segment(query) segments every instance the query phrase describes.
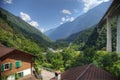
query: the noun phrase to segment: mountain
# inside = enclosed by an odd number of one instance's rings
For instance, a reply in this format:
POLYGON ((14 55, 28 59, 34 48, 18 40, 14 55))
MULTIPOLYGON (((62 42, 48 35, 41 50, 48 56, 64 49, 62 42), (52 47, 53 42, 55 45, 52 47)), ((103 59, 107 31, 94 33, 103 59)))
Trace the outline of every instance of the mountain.
POLYGON ((27 51, 33 53, 39 53, 42 49, 42 51, 46 49, 47 49, 47 48, 51 43, 50 39, 40 32, 39 30, 32 26, 27 23, 20 18, 16 16, 15 16, 9 12, 1 8, 0 9, 0 44, 4 45, 8 47, 14 47, 21 50, 27 51))
POLYGON ((46 35, 48 35, 52 33, 55 29, 56 28, 54 28, 49 30, 43 33, 46 35))
POLYGON ((65 47, 69 45, 71 42, 73 46, 74 45, 80 46, 77 48, 82 49, 83 48, 85 43, 86 43, 93 32, 96 27, 96 25, 94 25, 94 26, 81 31, 77 33, 75 33, 64 39, 62 39, 56 40, 56 44, 58 44, 63 47, 65 47))
POLYGON ((88 28, 77 33, 75 33, 71 35, 67 38, 66 37, 65 41, 70 42, 72 42, 76 44, 80 44, 81 40, 82 42, 86 42, 89 37, 93 31, 96 25, 95 26, 88 28))
MULTIPOLYGON (((76 33, 80 31, 85 30, 85 29, 90 27, 98 23, 102 17, 105 13, 109 6, 111 2, 105 2, 107 3, 103 3, 96 7, 90 10, 86 13, 78 17, 72 22, 68 22, 61 25, 55 29, 51 31, 49 31, 49 34, 46 34, 50 39, 55 40, 62 39, 67 37, 74 33, 76 33)), ((47 31, 46 33, 48 33, 47 31)))

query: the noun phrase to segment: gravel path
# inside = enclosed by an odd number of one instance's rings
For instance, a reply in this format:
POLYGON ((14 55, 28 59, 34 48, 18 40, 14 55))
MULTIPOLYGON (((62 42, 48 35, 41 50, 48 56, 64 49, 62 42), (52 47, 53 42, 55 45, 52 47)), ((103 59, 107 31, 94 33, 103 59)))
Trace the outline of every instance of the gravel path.
POLYGON ((42 74, 43 80, 49 80, 54 77, 54 73, 53 72, 45 71, 47 70, 42 70, 42 74))

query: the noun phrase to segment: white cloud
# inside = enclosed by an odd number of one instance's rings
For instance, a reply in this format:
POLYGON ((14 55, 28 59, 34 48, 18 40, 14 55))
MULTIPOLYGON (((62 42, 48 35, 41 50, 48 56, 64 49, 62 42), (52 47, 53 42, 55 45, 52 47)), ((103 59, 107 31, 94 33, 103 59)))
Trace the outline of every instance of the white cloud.
POLYGON ((63 24, 63 22, 60 22, 60 24, 63 24))
POLYGON ((62 13, 65 14, 71 15, 72 14, 69 10, 65 9, 64 10, 63 8, 62 13))
POLYGON ((37 28, 39 25, 40 24, 36 21, 32 20, 30 16, 26 13, 22 12, 20 12, 20 15, 21 19, 25 21, 32 26, 37 28))
POLYGON ((20 11, 20 16, 25 22, 26 20, 26 22, 31 20, 31 18, 27 13, 21 12, 20 11))
POLYGON ((67 17, 62 17, 61 20, 60 24, 62 24, 66 22, 72 22, 74 19, 74 17, 66 16, 67 17))
POLYGON ((39 28, 39 29, 43 34, 45 31, 45 29, 43 28, 39 28))
POLYGON ((74 17, 71 17, 70 19, 71 23, 74 19, 74 17))
POLYGON ((74 19, 74 17, 68 17, 68 19, 67 17, 65 21, 68 22, 72 22, 74 19))
POLYGON ((4 0, 4 3, 7 4, 12 4, 13 0, 4 0))
POLYGON ((61 21, 62 20, 63 23, 65 21, 65 17, 62 17, 61 21))
POLYGON ((34 21, 29 22, 30 25, 34 27, 38 27, 39 26, 38 22, 34 21))
POLYGON ((95 7, 104 2, 107 2, 111 0, 78 0, 79 2, 83 2, 84 6, 83 10, 85 13, 91 9, 95 7))

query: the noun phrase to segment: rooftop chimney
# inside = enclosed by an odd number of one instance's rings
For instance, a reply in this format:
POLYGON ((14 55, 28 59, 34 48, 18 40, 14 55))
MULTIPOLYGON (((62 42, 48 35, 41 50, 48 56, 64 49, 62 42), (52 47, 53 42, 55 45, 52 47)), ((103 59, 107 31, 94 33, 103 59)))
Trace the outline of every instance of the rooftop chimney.
POLYGON ((56 80, 61 80, 61 71, 55 71, 55 76, 56 80))

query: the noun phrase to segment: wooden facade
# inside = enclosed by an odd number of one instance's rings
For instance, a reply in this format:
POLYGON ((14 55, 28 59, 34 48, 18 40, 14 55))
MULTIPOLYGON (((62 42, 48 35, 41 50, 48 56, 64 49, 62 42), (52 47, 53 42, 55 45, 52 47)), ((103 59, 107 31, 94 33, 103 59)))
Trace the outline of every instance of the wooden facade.
MULTIPOLYGON (((31 74, 32 76, 32 72, 33 70, 34 64, 33 60, 34 56, 25 52, 14 49, 8 50, 9 49, 5 47, 4 48, 4 51, 2 51, 3 49, 0 49, 0 60, 1 72, 0 73, 2 77, 5 77, 11 75, 15 75, 19 72, 23 72, 25 70, 29 69, 30 76, 31 74), (9 67, 8 69, 6 64, 10 64, 9 65, 8 67, 9 67), (17 66, 17 64, 19 64, 20 62, 20 66, 17 66), (5 49, 6 48, 6 51, 5 49), (5 55, 2 55, 3 54, 5 55)), ((25 72, 23 75, 26 74, 25 72)))

